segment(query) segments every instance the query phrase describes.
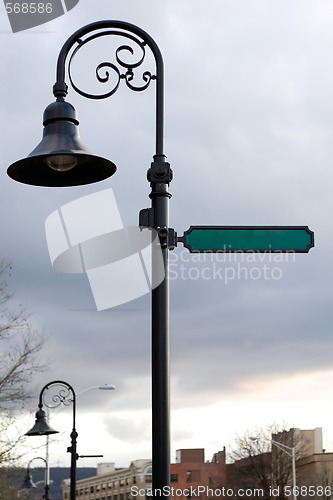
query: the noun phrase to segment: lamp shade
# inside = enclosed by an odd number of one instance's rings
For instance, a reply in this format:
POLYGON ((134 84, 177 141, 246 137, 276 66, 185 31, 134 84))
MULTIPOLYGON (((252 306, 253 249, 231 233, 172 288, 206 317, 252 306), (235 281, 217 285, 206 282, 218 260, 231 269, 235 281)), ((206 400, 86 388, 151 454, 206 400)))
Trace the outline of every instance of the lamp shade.
POLYGON ((34 482, 33 483, 32 476, 29 470, 27 470, 25 478, 23 484, 22 483, 21 489, 28 489, 37 488, 36 484, 34 482))
POLYGON ((39 186, 59 187, 83 185, 97 182, 112 176, 116 170, 116 166, 109 160, 93 155, 82 142, 79 134, 77 112, 73 105, 64 101, 56 101, 48 106, 44 111, 43 122, 44 127, 42 140, 34 150, 25 158, 15 162, 7 170, 8 175, 13 179, 21 183, 39 186))
POLYGON ((48 435, 57 433, 59 432, 55 430, 47 424, 46 416, 45 412, 43 410, 39 409, 36 413, 36 420, 34 425, 32 429, 28 431, 25 435, 30 436, 35 436, 48 435))

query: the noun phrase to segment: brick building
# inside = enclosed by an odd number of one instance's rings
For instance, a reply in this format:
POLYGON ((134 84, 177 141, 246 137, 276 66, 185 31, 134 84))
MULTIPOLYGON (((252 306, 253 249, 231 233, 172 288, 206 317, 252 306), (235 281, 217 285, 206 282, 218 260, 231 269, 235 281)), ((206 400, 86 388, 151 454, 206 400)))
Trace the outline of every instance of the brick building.
POLYGON ((215 453, 211 461, 205 461, 204 449, 199 449, 182 449, 177 451, 176 456, 176 462, 171 464, 171 496, 179 498, 189 498, 194 497, 203 500, 214 497, 213 491, 226 484, 226 471, 225 450, 215 453))
MULTIPOLYGON (((170 465, 170 497, 179 500, 192 499, 203 500, 231 497, 236 498, 270 499, 272 490, 276 485, 273 463, 274 447, 272 451, 255 455, 238 460, 231 464, 226 464, 226 454, 225 449, 214 454, 211 460, 205 460, 205 453, 203 448, 189 449, 181 449, 176 452, 176 461, 170 465)), ((146 500, 152 495, 152 468, 151 460, 134 460, 128 468, 116 469, 113 464, 99 464, 97 476, 95 476, 77 481, 77 500, 136 500, 146 500)), ((318 497, 320 492, 332 493, 332 497, 327 494, 326 498, 333 498, 333 453, 326 453, 322 448, 322 438, 321 427, 313 430, 305 430, 294 429, 272 436, 279 442, 287 441, 291 446, 295 445, 303 452, 296 456, 296 481, 297 487, 307 486, 311 494, 314 489, 318 492, 318 497)), ((291 476, 291 456, 284 453, 289 472, 286 484, 292 485, 291 476)), ((69 480, 64 480, 63 485, 63 500, 69 500, 69 480)), ((274 498, 284 498, 274 494, 274 498)))

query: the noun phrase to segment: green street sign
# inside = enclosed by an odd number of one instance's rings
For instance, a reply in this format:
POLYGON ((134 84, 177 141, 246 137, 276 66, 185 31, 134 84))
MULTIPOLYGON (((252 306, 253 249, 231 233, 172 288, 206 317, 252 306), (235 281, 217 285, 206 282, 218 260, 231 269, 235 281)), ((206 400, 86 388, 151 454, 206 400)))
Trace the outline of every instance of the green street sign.
POLYGON ((187 249, 192 253, 198 252, 233 253, 251 252, 264 253, 278 252, 288 253, 286 252, 307 253, 314 245, 314 233, 306 226, 191 226, 182 237, 178 237, 178 242, 182 242, 187 249))

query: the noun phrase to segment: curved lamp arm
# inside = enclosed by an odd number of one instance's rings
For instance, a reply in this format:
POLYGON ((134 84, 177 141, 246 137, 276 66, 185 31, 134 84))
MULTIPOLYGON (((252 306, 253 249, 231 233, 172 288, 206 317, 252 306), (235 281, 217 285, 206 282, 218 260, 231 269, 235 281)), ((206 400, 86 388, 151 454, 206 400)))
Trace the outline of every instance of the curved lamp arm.
POLYGON ((271 443, 276 445, 280 450, 285 452, 285 453, 291 457, 293 457, 295 453, 295 447, 291 447, 277 441, 271 439, 270 441, 271 443))
POLYGON ((72 386, 66 382, 60 380, 56 380, 49 383, 44 386, 41 391, 39 397, 39 408, 42 409, 44 405, 48 408, 56 408, 62 404, 66 406, 73 404, 73 429, 75 429, 76 419, 76 395, 74 390, 72 386), (56 387, 60 387, 58 393, 54 394, 51 399, 53 404, 46 403, 44 395, 46 391, 52 387, 56 387))
POLYGON ((275 440, 263 437, 251 437, 249 438, 253 441, 260 440, 264 440, 272 443, 273 444, 282 451, 284 452, 291 457, 293 457, 295 454, 295 447, 291 447, 286 445, 283 443, 276 441, 275 440))
MULTIPOLYGON (((104 78, 98 76, 98 70, 102 68, 109 67, 117 72, 119 79, 125 79, 127 86, 132 90, 143 90, 148 87, 151 79, 156 80, 157 84, 156 89, 156 156, 160 157, 164 157, 164 68, 162 56, 159 48, 156 43, 150 35, 140 28, 134 25, 123 21, 111 20, 103 20, 86 25, 78 30, 68 38, 61 50, 58 57, 56 76, 57 80, 53 88, 53 93, 58 100, 63 100, 67 94, 68 88, 65 81, 66 65, 66 59, 73 46, 78 44, 69 61, 69 70, 72 58, 82 45, 98 37, 109 35, 119 35, 130 39, 140 45, 144 52, 145 44, 150 48, 154 56, 156 64, 156 75, 152 76, 148 72, 144 73, 143 77, 147 84, 140 88, 133 87, 130 82, 133 77, 133 69, 142 63, 145 55, 138 64, 124 64, 118 57, 120 51, 125 50, 132 52, 131 47, 123 45, 116 50, 116 61, 122 68, 127 67, 127 73, 121 74, 115 65, 111 63, 103 63, 99 65, 96 71, 97 77, 101 83, 106 83, 108 80, 108 72, 104 78), (83 37, 95 31, 95 34, 83 41, 83 37), (128 32, 137 35, 138 39, 128 34, 128 32)), ((118 83, 114 90, 108 93, 98 96, 94 96, 81 91, 75 86, 71 80, 72 85, 75 90, 82 95, 89 98, 98 99, 109 97, 118 89, 118 83)))
POLYGON ((46 459, 42 457, 35 457, 33 458, 29 461, 29 462, 27 466, 27 471, 31 470, 30 469, 30 465, 33 461, 38 459, 43 461, 44 462, 46 467, 48 467, 48 463, 46 459))

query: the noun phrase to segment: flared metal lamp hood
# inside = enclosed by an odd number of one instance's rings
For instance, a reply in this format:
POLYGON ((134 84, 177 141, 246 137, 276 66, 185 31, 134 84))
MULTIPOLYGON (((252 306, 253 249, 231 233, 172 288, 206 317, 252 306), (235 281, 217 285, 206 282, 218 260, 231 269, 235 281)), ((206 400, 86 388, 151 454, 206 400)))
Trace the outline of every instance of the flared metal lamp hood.
POLYGON ((38 145, 27 157, 12 164, 7 170, 8 175, 13 179, 21 183, 39 186, 59 187, 84 185, 101 181, 113 175, 117 169, 114 163, 109 160, 93 155, 86 147, 81 140, 78 127, 79 123, 76 109, 70 104, 61 99, 49 105, 44 111, 43 122, 44 127, 42 140, 38 145))
POLYGON ((21 489, 32 489, 32 488, 36 489, 37 487, 35 483, 33 482, 32 477, 32 476, 29 470, 28 470, 25 477, 23 484, 22 483, 21 489))
POLYGON ((48 435, 58 433, 58 431, 54 430, 48 423, 46 419, 46 415, 44 411, 40 408, 36 413, 36 420, 34 425, 33 428, 28 431, 25 435, 28 436, 35 436, 48 435))

